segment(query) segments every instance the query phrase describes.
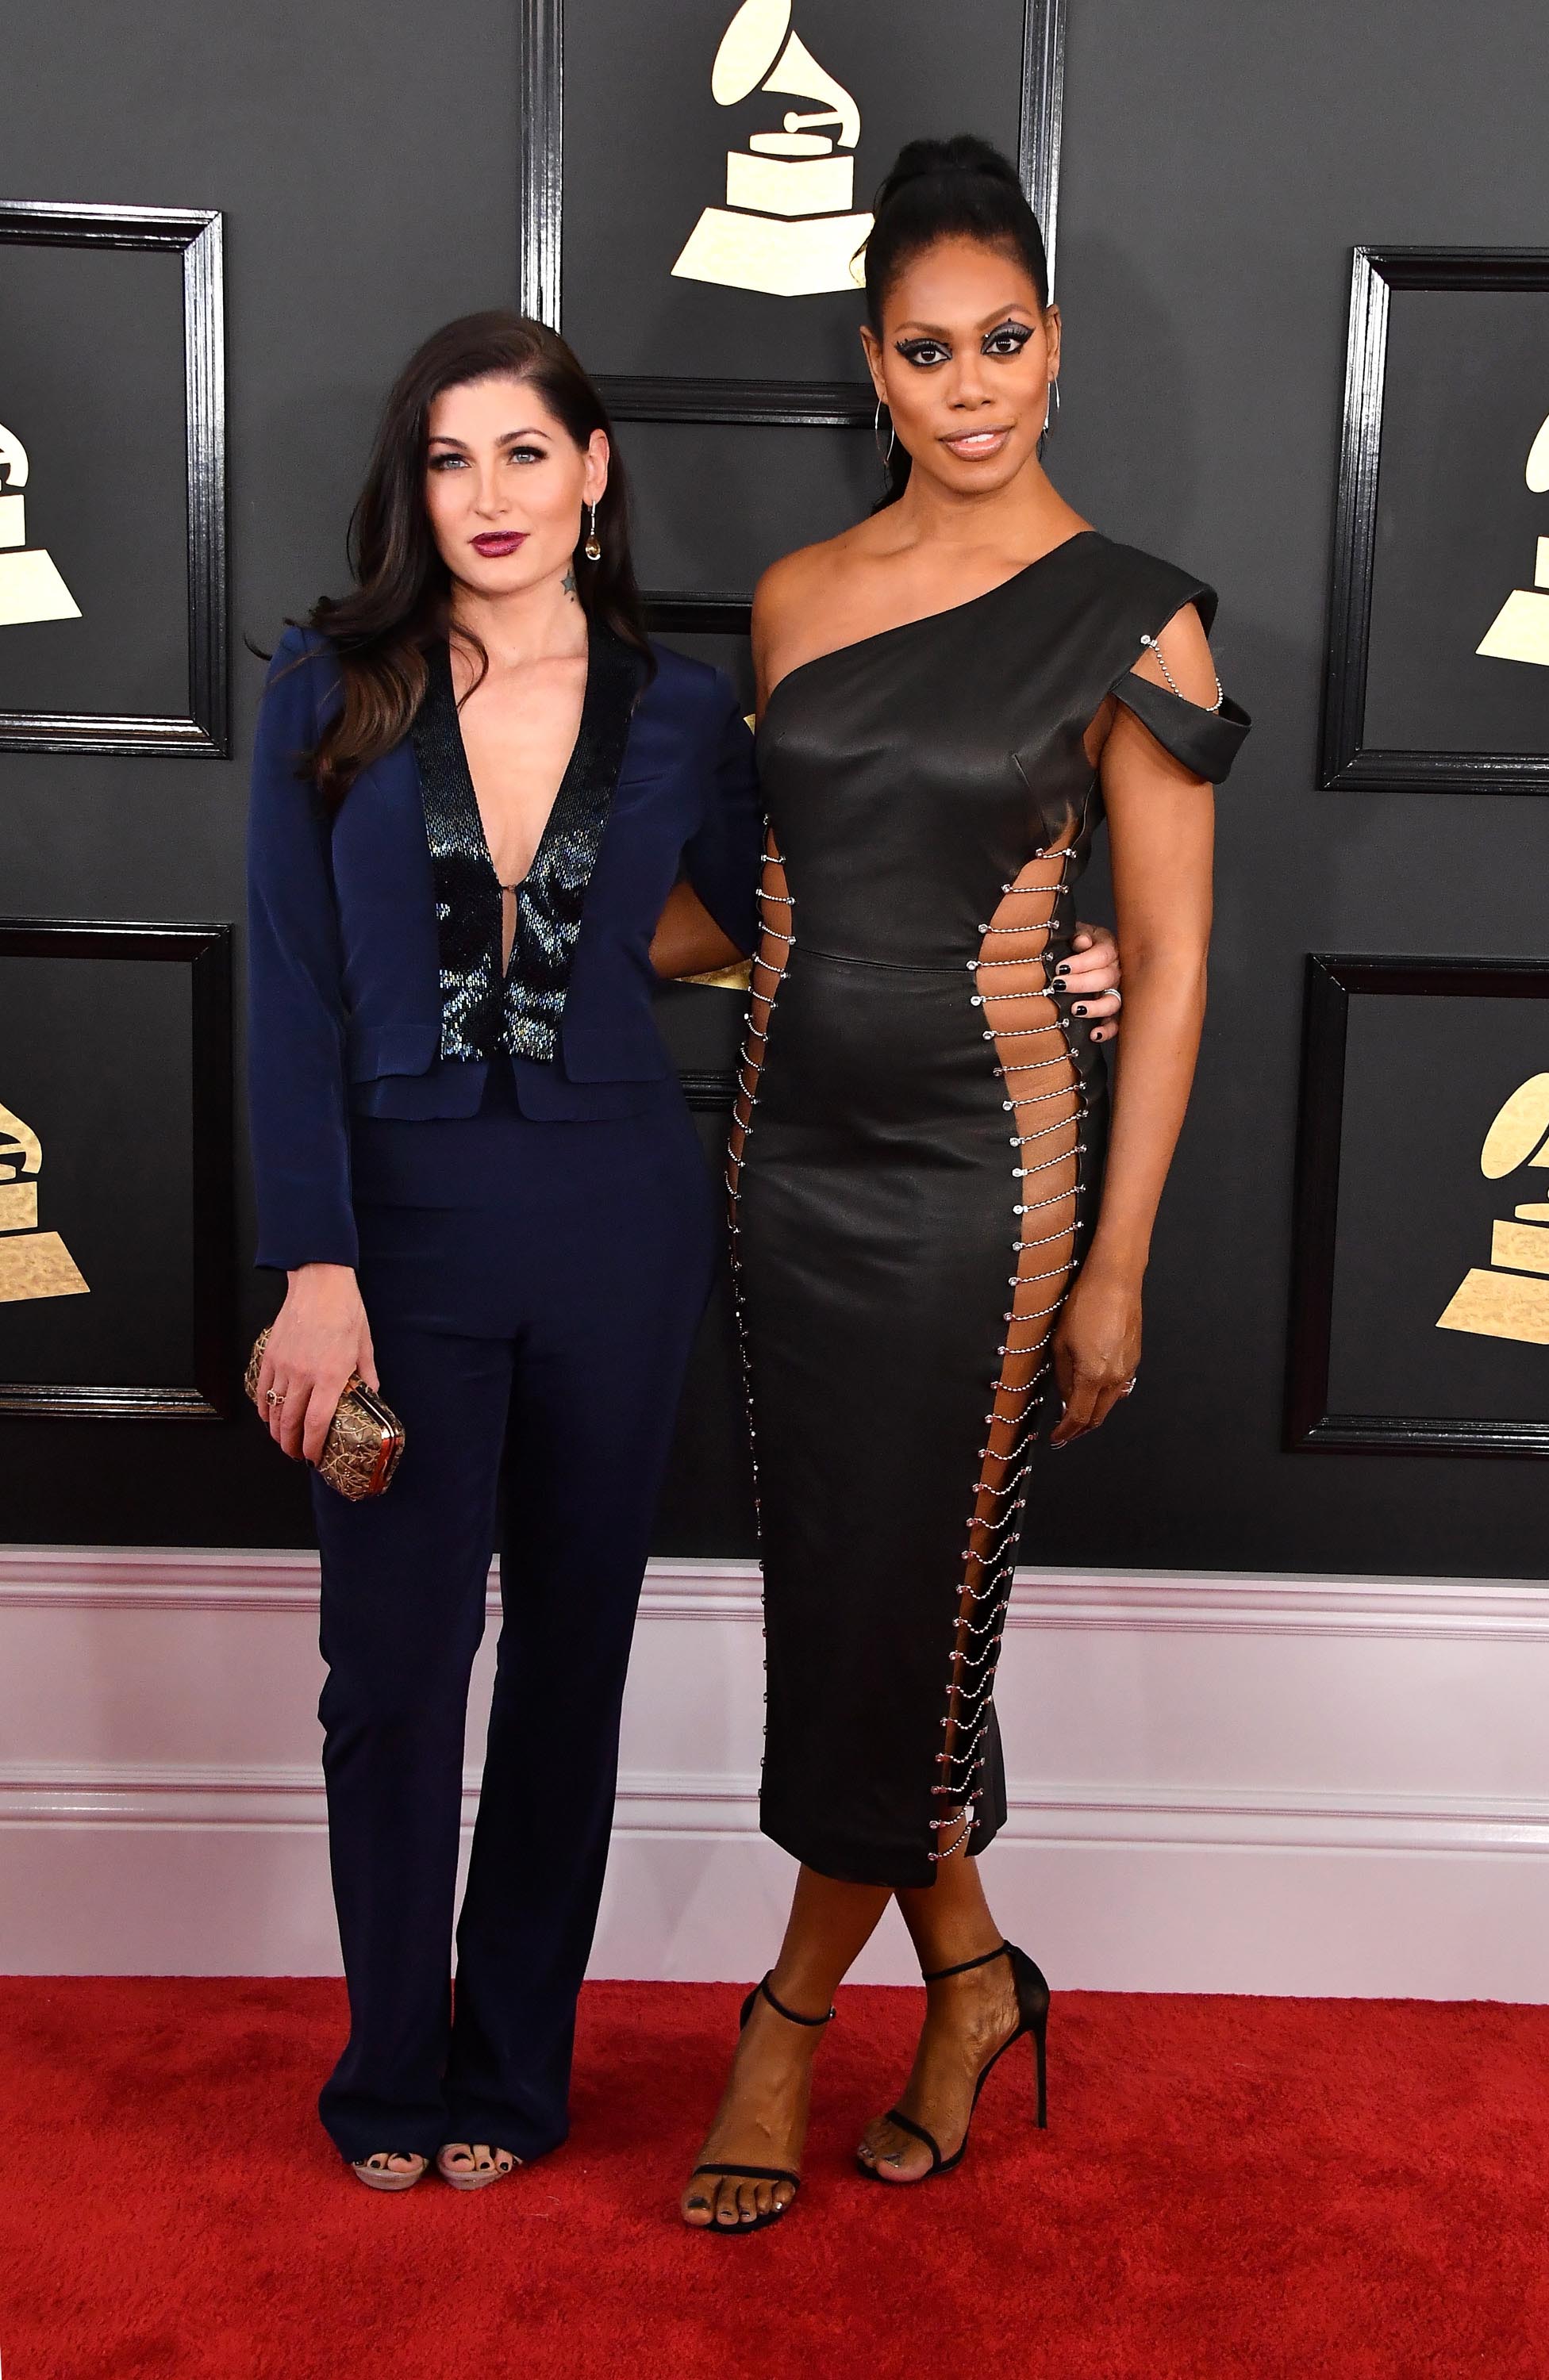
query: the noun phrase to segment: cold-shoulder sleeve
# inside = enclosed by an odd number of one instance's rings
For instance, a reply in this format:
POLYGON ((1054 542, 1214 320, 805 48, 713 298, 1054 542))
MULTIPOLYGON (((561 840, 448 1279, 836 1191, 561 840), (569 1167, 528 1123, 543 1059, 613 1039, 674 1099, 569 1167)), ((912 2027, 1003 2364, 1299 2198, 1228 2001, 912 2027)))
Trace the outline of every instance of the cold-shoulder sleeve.
POLYGON ((701 824, 685 847, 683 857, 689 882, 708 912, 738 949, 750 953, 758 941, 757 892, 762 844, 762 814, 759 796, 753 739, 729 680, 719 673, 706 758, 705 800, 701 824))
MULTIPOLYGON (((1215 709, 1193 703, 1150 677, 1138 674, 1131 662, 1114 680, 1109 690, 1186 769, 1217 785, 1226 780, 1252 723, 1248 713, 1225 692, 1215 709)), ((1136 640, 1135 662, 1178 612, 1192 602, 1208 637, 1219 604, 1214 589, 1146 555, 1143 591, 1140 593, 1144 625, 1136 640)))
POLYGON ((1225 693, 1217 709, 1213 710, 1192 703, 1131 669, 1118 679, 1111 690, 1175 759, 1194 773, 1216 784, 1226 780, 1251 724, 1249 715, 1225 693))

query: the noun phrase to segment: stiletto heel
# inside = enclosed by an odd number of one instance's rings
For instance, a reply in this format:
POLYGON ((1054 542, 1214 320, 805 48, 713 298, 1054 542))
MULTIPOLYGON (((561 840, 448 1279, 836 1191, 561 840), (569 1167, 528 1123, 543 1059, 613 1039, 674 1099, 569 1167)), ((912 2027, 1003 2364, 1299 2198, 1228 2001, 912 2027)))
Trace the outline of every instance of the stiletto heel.
MULTIPOLYGON (((1036 2124, 1039 2129, 1047 2129, 1046 2068, 1047 1988, 1046 1983, 1043 1986, 1045 1997, 1043 2006, 1033 2018, 1029 2027, 1036 2061, 1036 2124)), ((1043 1983, 1040 1972, 1033 1965, 1032 1973, 1043 1983)))
MULTIPOLYGON (((992 2071, 1002 2058, 1024 2034, 1031 2040, 1036 2064, 1036 2124, 1041 2130, 1047 2127, 1046 2041, 1050 1990, 1045 1978, 1031 1957, 1015 1945, 1003 1941, 998 1949, 950 1967, 923 1973, 926 1985, 984 1966, 1003 1955, 1010 1961, 1018 2012, 1018 2026, 988 2060, 977 2078, 963 2141, 952 2155, 944 2157, 938 2143, 929 2130, 895 2107, 884 2119, 929 2148, 933 2164, 918 2178, 921 2181, 952 2171, 964 2158, 979 2098, 992 2071)), ((857 2154, 859 2171, 872 2179, 882 2180, 874 2163, 857 2154)))
MULTIPOLYGON (((755 2216, 750 2221, 726 2225, 714 2220, 705 2225, 689 2227, 722 2236, 741 2236, 767 2227, 784 2217, 800 2187, 800 2175, 793 2170, 735 2163, 713 2163, 695 2166, 689 2180, 703 2175, 789 2183, 793 2198, 755 2216)), ((739 2032, 745 2030, 761 1996, 776 2013, 788 2022, 810 2028, 826 2026, 837 2013, 834 2006, 823 2016, 807 2016, 786 2007, 770 1989, 771 1970, 745 1998, 739 2016, 739 2032)))

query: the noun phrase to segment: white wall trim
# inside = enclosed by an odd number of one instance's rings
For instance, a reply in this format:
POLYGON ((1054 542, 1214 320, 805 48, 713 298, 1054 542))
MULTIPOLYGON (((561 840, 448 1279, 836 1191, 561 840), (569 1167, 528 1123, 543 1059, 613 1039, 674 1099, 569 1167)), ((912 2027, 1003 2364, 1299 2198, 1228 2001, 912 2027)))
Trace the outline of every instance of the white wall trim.
MULTIPOLYGON (((1023 1567, 1016 1572, 1008 1623, 1014 1628, 1144 1631, 1211 1635, 1397 1637, 1437 1641, 1462 1637, 1549 1646, 1549 1582, 1165 1571, 1023 1567)), ((318 1560, 308 1550, 248 1550, 0 1546, 0 1609, 52 1607, 293 1614, 318 1603, 318 1560)), ((659 1558, 649 1566, 640 1609, 645 1619, 760 1620, 760 1578, 753 1561, 659 1558)), ((492 1566, 489 1608, 498 1609, 496 1574, 492 1566)))
MULTIPOLYGON (((1212 1845, 1244 1849, 1531 1852, 1549 1851, 1549 1798, 1458 1796, 1446 1803, 1421 1793, 1372 1794, 1357 1802, 1328 1791, 1287 1791, 1266 1799, 1207 1787, 1165 1797, 1141 1790, 1085 1785, 1009 1793, 1006 1843, 1212 1845)), ((238 1830, 274 1827, 323 1831, 326 1823, 323 1785, 315 1767, 237 1767, 0 1763, 0 1827, 103 1825, 238 1830)), ((726 1776, 709 1782, 689 1774, 633 1770, 620 1775, 616 1834, 736 1837, 758 1832, 756 1778, 726 1776)), ((471 1826, 480 1784, 477 1770, 464 1779, 464 1827, 471 1826)))
MULTIPOLYGON (((1549 1999, 1549 1590, 1535 1582, 1025 1568, 1016 1575, 997 1695, 1008 1770, 1008 1822, 986 1865, 997 1915, 1062 1986, 1549 1999)), ((6 1967, 24 1973, 336 1973, 319 1755, 318 1560, 309 1551, 0 1547, 0 1889, 6 1967)), ((617 1823, 592 1972, 613 1975, 741 1978, 760 1971, 778 1939, 793 1863, 756 1828, 763 1657, 758 1568, 749 1561, 661 1560, 650 1565, 627 1703, 617 1823)), ((864 1953, 860 1980, 906 1982, 915 1963, 895 1912, 864 1953)), ((470 1828, 495 1630, 488 1628, 474 1674, 463 1819, 470 1828)))

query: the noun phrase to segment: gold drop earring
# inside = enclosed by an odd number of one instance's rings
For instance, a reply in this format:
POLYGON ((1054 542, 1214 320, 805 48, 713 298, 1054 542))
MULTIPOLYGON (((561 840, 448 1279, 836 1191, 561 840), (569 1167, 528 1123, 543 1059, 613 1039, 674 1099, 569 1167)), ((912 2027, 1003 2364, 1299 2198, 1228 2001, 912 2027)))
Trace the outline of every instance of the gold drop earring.
POLYGON ((594 501, 591 505, 591 526, 582 550, 588 561, 594 564, 602 558, 603 548, 597 533, 597 518, 598 505, 594 501))

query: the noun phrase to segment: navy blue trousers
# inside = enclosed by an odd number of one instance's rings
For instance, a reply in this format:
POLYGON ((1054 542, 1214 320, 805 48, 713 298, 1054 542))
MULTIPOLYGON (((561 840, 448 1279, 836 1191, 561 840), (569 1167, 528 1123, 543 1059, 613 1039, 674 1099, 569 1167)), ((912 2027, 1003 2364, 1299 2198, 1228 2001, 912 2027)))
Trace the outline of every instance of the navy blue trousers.
POLYGON ((604 1121, 532 1122, 517 1113, 506 1068, 494 1066, 484 1108, 466 1121, 356 1121, 353 1190, 361 1242, 360 1277, 384 1394, 405 1422, 407 1449, 384 1497, 352 1505, 313 1478, 322 1573, 323 1722, 332 1872, 349 1999, 350 2040, 319 2102, 324 2127, 348 2160, 389 2148, 431 2155, 446 2140, 486 2141, 530 2159, 565 2138, 575 2008, 595 1927, 614 1807, 620 1706, 641 1577, 684 1369, 713 1275, 717 1232, 710 1175, 676 1083, 649 1087, 643 1110, 604 1121), (487 1572, 498 1529, 503 1616, 482 1784, 457 1940, 455 2005, 450 1973, 470 1670, 483 1630, 487 1572))

